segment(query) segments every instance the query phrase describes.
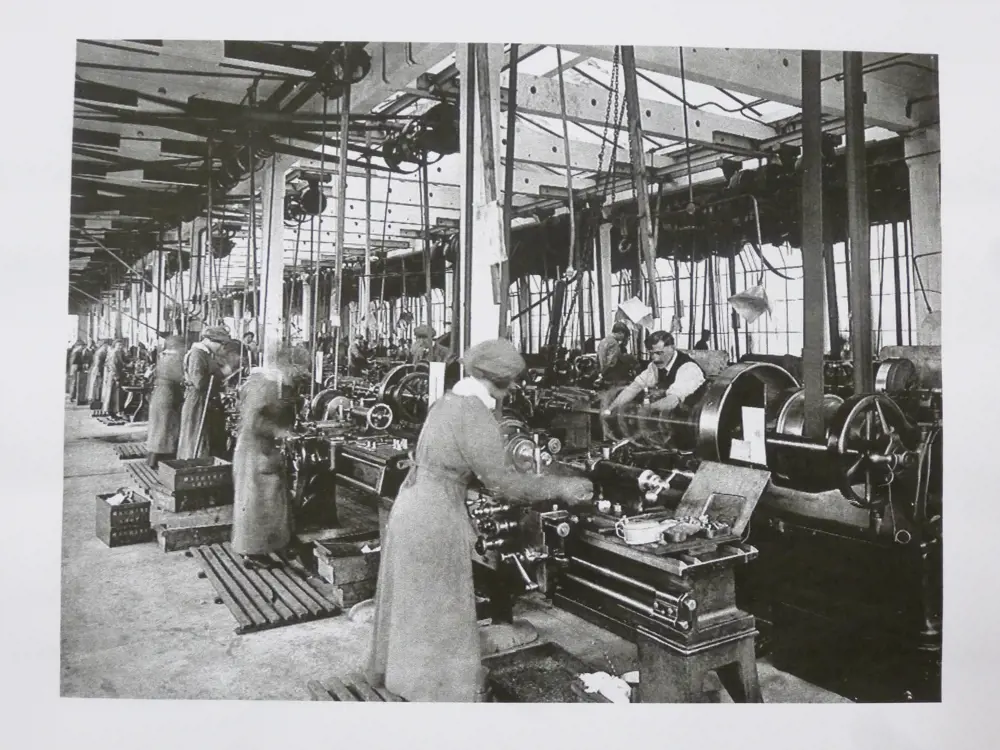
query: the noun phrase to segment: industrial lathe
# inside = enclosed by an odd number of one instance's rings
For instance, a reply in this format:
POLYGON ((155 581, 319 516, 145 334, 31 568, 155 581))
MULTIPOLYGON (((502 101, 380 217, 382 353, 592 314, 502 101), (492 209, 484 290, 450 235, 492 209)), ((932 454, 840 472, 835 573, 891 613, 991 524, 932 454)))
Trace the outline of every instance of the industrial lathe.
MULTIPOLYGON (((787 370, 764 361, 731 365, 712 380, 699 403, 685 413, 659 417, 640 407, 603 416, 608 394, 594 396, 590 409, 580 394, 534 394, 535 407, 590 418, 597 440, 589 449, 546 456, 549 438, 525 422, 508 424, 512 460, 520 470, 588 475, 598 488, 593 508, 572 513, 552 506, 521 510, 483 492, 469 499, 469 513, 477 532, 476 562, 603 627, 636 641, 640 648, 640 672, 661 676, 640 681, 640 700, 677 700, 674 671, 653 668, 667 654, 693 655, 724 651, 735 643, 758 640, 758 624, 766 627, 775 660, 857 700, 938 700, 940 687, 940 572, 941 568, 940 397, 932 366, 919 371, 914 357, 884 356, 877 366, 877 393, 852 396, 823 395, 823 438, 804 439, 805 392, 787 370)), ((731 694, 753 695, 740 669, 729 675, 731 694)))
MULTIPOLYGON (((941 488, 942 416, 939 349, 894 346, 879 353, 874 393, 852 394, 847 386, 849 363, 827 363, 827 390, 817 399, 823 428, 819 437, 806 437, 806 394, 791 366, 760 360, 704 368, 710 379, 696 404, 666 415, 653 412, 654 393, 632 407, 607 411, 620 387, 604 385, 589 366, 562 362, 556 375, 534 371, 511 390, 502 410, 507 462, 519 472, 589 477, 596 487, 592 504, 571 510, 552 501, 524 508, 473 487, 467 502, 482 615, 500 623, 511 619, 513 598, 532 593, 638 644, 640 680, 635 698, 647 702, 703 700, 698 675, 712 669, 735 700, 760 700, 754 657, 766 654, 775 665, 858 701, 940 700, 942 492, 941 488)), ((336 485, 351 487, 378 507, 384 521, 411 462, 409 454, 427 412, 428 372, 419 365, 397 365, 375 383, 345 377, 312 399, 286 448, 302 506, 335 507, 336 485)))

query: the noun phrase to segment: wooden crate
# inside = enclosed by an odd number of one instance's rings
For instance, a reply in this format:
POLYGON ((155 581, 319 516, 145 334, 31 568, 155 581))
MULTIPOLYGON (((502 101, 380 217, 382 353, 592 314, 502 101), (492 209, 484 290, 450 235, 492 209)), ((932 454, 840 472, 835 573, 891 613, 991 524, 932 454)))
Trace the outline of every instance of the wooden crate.
POLYGON ((227 486, 232 484, 232 466, 229 462, 213 457, 205 458, 168 460, 159 463, 159 480, 171 492, 196 490, 227 486))
POLYGON ((95 529, 96 536, 110 548, 151 541, 153 537, 153 531, 150 524, 150 509, 151 505, 150 501, 133 502, 115 506, 108 503, 107 499, 117 493, 97 494, 95 529))
POLYGON ((348 608, 373 596, 378 579, 379 552, 363 553, 362 549, 366 544, 370 547, 378 546, 374 534, 369 541, 314 541, 314 552, 317 562, 317 569, 319 576, 334 586, 333 597, 340 607, 348 608))

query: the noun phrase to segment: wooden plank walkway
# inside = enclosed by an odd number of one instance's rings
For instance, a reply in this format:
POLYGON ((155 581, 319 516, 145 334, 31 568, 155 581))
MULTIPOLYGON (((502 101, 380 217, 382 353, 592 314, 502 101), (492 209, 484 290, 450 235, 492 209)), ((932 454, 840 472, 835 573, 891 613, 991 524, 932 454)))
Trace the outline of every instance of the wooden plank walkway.
POLYGON ((153 496, 153 492, 169 496, 171 493, 159 480, 157 472, 142 461, 131 461, 124 466, 126 472, 141 491, 153 500, 159 499, 153 496))
POLYGON ((406 702, 403 698, 383 688, 373 687, 362 674, 354 672, 342 678, 330 678, 324 683, 312 680, 307 683, 307 688, 310 694, 311 700, 318 701, 367 702, 406 702))
POLYGON ((340 614, 340 608, 309 582, 309 573, 300 565, 274 554, 270 557, 281 565, 271 570, 248 569, 243 566, 240 556, 234 553, 229 543, 196 546, 189 551, 202 569, 198 577, 206 578, 213 586, 218 596, 217 601, 225 604, 237 621, 236 632, 241 634, 326 618, 340 614))
POLYGON ((147 450, 145 442, 131 442, 115 445, 113 448, 119 459, 123 461, 137 459, 143 459, 147 457, 147 450))

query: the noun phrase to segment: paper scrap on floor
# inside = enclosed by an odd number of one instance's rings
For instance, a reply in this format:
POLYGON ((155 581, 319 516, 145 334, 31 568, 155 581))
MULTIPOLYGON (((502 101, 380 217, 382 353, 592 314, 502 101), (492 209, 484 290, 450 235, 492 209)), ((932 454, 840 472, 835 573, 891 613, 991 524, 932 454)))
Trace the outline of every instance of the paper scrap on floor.
POLYGON ((599 673, 581 674, 579 676, 587 693, 599 693, 613 703, 629 703, 631 691, 629 684, 620 678, 611 675, 605 672, 597 672, 599 673))

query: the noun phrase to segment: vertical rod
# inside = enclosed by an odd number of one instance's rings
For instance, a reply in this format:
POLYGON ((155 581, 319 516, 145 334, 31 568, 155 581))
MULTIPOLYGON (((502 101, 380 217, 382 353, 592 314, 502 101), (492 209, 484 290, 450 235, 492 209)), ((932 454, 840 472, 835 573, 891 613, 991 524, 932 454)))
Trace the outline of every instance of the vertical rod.
POLYGON ((336 323, 334 339, 334 389, 338 384, 340 341, 343 321, 341 321, 344 243, 346 222, 346 205, 347 171, 349 152, 349 134, 351 103, 351 85, 349 79, 341 98, 340 143, 337 218, 337 237, 336 235, 334 290, 332 297, 334 304, 333 319, 336 323))
POLYGON ((804 338, 803 345, 804 413, 803 436, 812 439, 821 439, 824 429, 822 409, 823 389, 824 310, 823 225, 823 181, 821 79, 821 52, 812 50, 803 50, 801 63, 802 79, 803 152, 802 233, 804 338))
MULTIPOLYGON (((310 315, 310 337, 309 341, 310 363, 310 404, 315 394, 317 382, 316 371, 318 332, 317 331, 319 304, 319 294, 320 270, 322 250, 322 225, 324 209, 323 192, 323 186, 325 174, 325 144, 320 151, 320 161, 319 202, 320 210, 318 218, 317 234, 318 246, 314 259, 313 274, 313 285, 311 297, 311 307, 309 311, 303 310, 303 315, 310 315)), ((324 95, 322 119, 323 137, 325 142, 328 111, 328 99, 324 95)), ((342 99, 340 107, 345 106, 342 99)), ((342 152, 341 158, 346 158, 342 152)))
POLYGON ((477 81, 476 83, 477 44, 469 44, 467 48, 466 83, 466 98, 465 105, 467 109, 465 141, 466 171, 465 204, 464 208, 466 216, 464 244, 461 263, 462 279, 461 310, 461 332, 457 355, 462 356, 471 343, 471 296, 473 240, 474 234, 473 220, 475 185, 475 158, 474 154, 475 136, 477 81))
POLYGON ((904 222, 902 228, 903 233, 905 265, 906 269, 907 307, 907 341, 908 345, 912 345, 913 341, 913 318, 912 314, 913 308, 913 290, 911 270, 911 251, 909 239, 908 222, 904 222))
POLYGON ((422 192, 421 201, 423 208, 422 219, 424 238, 424 255, 426 312, 426 324, 431 326, 432 292, 431 246, 429 199, 429 179, 427 163, 423 163, 420 169, 420 180, 422 192))
POLYGON ((601 256, 603 243, 601 239, 604 234, 604 224, 600 224, 599 231, 594 234, 592 247, 593 251, 594 265, 596 272, 598 322, 597 329, 602 340, 606 337, 606 321, 607 311, 610 306, 610 300, 605 300, 605 276, 601 256))
POLYGON ((870 233, 866 170, 863 71, 862 52, 844 52, 844 81, 847 160, 848 220, 851 243, 851 261, 852 283, 850 292, 852 301, 852 351, 855 394, 870 393, 874 388, 871 309, 870 233))
MULTIPOLYGON (((371 307, 371 206, 372 172, 371 162, 372 158, 371 149, 371 132, 366 130, 366 146, 367 156, 365 178, 365 192, 366 198, 365 203, 366 225, 364 264, 363 275, 363 302, 364 306, 361 312, 366 322, 366 326, 370 327, 369 315, 371 307)), ((337 310, 330 310, 333 315, 339 314, 337 310)))
POLYGON ((829 330, 830 354, 839 360, 843 343, 840 336, 839 302, 837 282, 836 277, 835 248, 833 243, 830 239, 831 233, 829 225, 829 221, 825 221, 826 227, 826 235, 824 239, 823 252, 824 258, 827 310, 829 330))
MULTIPOLYGON (((504 244, 509 259, 501 262, 501 296, 498 333, 500 338, 505 338, 507 334, 509 311, 509 295, 507 291, 510 287, 510 263, 509 258, 513 248, 511 224, 512 220, 512 204, 514 175, 515 137, 517 106, 517 92, 519 53, 519 44, 512 42, 509 54, 509 71, 506 134, 503 217, 504 244)), ((520 325, 523 331, 523 318, 520 325)))
POLYGON ((893 263, 894 289, 895 321, 896 333, 896 342, 897 346, 903 346, 902 319, 902 293, 900 287, 901 276, 900 271, 900 262, 898 232, 898 225, 895 221, 893 224, 892 239, 893 263))
POLYGON ((649 198, 646 179, 642 130, 636 72, 635 50, 633 46, 622 46, 622 58, 628 118, 630 149, 637 206, 639 247, 645 260, 649 293, 647 304, 651 309, 653 319, 660 317, 656 284, 655 259, 655 249, 652 245, 652 229, 649 210, 649 198))
MULTIPOLYGON (((731 323, 733 332, 734 350, 735 359, 738 361, 740 358, 739 323, 739 316, 734 308, 731 312, 731 323)), ((728 260, 728 271, 729 289, 730 297, 734 296, 737 292, 736 275, 736 259, 735 255, 731 255, 728 260)))

